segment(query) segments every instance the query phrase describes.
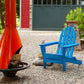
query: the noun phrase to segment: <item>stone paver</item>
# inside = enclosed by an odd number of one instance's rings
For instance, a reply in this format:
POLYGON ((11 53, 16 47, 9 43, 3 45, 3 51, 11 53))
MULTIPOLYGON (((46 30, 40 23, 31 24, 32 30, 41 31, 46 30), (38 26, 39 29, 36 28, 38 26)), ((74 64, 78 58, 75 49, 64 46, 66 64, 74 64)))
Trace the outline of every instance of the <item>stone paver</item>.
MULTIPOLYGON (((24 30, 20 29, 19 31, 18 29, 19 33, 23 46, 23 48, 22 48, 20 53, 22 54, 22 61, 28 62, 31 66, 31 67, 25 70, 21 71, 20 70, 17 74, 18 77, 11 78, 7 78, 3 77, 3 75, 0 71, 0 84, 83 84, 84 78, 84 57, 83 55, 84 51, 80 51, 80 52, 75 51, 74 54, 78 59, 82 59, 83 60, 83 64, 79 66, 74 64, 67 63, 67 71, 65 72, 62 71, 62 66, 58 64, 54 64, 53 66, 48 66, 47 69, 43 69, 43 67, 41 66, 36 66, 32 65, 33 60, 36 58, 37 58, 38 53, 40 53, 40 49, 39 44, 43 41, 41 40, 45 40, 45 42, 58 41, 60 34, 60 32, 47 32, 49 31, 43 32, 39 32, 35 31, 33 32, 28 30, 24 30)), ((55 46, 51 46, 47 47, 47 52, 52 53, 56 53, 56 49, 57 45, 53 45, 55 46)))

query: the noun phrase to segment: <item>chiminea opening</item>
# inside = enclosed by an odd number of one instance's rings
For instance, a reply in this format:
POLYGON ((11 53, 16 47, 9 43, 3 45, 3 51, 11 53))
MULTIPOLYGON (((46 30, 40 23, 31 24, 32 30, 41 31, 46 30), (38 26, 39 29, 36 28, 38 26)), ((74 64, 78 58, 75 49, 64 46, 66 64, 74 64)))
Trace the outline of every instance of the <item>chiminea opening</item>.
POLYGON ((15 53, 15 54, 19 54, 20 51, 22 47, 18 49, 15 53))
POLYGON ((8 68, 9 69, 3 69, 5 70, 1 69, 0 70, 1 71, 2 71, 4 75, 4 76, 9 77, 15 77, 17 72, 17 71, 25 69, 29 67, 30 65, 28 63, 24 62, 21 61, 21 56, 20 51, 22 47, 15 52, 17 53, 15 53, 10 61, 8 68))
POLYGON ((19 54, 22 47, 19 49, 18 49, 11 59, 9 64, 8 69, 17 68, 22 67, 22 65, 20 65, 21 61, 21 54, 19 54))

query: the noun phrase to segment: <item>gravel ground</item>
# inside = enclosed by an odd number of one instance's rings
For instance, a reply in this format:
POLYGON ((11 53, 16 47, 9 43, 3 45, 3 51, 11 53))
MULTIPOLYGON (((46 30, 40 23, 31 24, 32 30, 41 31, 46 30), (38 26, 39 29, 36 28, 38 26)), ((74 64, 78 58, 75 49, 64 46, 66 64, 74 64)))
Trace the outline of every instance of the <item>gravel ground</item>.
MULTIPOLYGON (((33 60, 36 58, 38 57, 36 56, 40 53, 40 49, 39 44, 43 41, 41 40, 45 40, 45 42, 58 41, 60 33, 61 32, 47 32, 49 31, 43 32, 31 31, 23 29, 18 30, 19 32, 19 33, 23 46, 23 48, 22 48, 20 53, 22 54, 22 61, 28 62, 28 63, 32 66, 27 69, 22 71, 17 72, 17 77, 10 78, 4 77, 2 73, 0 71, 0 84, 84 84, 83 81, 84 83, 84 58, 83 54, 84 52, 83 50, 78 52, 76 50, 74 53, 74 57, 75 55, 78 59, 82 59, 83 63, 83 64, 79 66, 74 64, 67 63, 66 72, 63 72, 62 70, 62 66, 58 64, 54 64, 53 66, 47 66, 46 70, 45 68, 44 70, 42 66, 36 66, 32 65, 33 60)), ((51 53, 55 53, 56 52, 56 48, 57 46, 55 45, 53 46, 47 47, 47 52, 51 53)))

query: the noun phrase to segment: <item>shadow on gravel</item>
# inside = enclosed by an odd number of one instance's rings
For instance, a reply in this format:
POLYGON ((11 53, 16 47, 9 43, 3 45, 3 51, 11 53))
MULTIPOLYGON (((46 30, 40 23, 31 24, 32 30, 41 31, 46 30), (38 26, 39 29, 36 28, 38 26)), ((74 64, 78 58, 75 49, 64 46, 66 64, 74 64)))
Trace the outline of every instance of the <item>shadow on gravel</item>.
POLYGON ((82 71, 83 63, 82 65, 78 65, 69 63, 66 63, 66 72, 63 72, 62 65, 60 64, 53 64, 53 66, 47 66, 46 70, 55 71, 56 73, 56 71, 64 73, 67 73, 70 72, 68 73, 73 72, 77 71, 78 72, 79 70, 79 73, 81 69, 82 71))
POLYGON ((31 81, 31 78, 27 76, 19 77, 20 76, 11 77, 7 77, 3 76, 0 80, 0 83, 13 84, 23 84, 25 80, 26 81, 29 82, 30 79, 31 81))

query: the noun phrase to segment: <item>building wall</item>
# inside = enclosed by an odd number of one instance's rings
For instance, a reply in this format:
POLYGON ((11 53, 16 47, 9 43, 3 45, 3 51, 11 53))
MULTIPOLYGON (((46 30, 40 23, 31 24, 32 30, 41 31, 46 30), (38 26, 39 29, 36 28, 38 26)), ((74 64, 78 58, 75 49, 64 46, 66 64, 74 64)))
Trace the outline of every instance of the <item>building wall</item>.
MULTIPOLYGON (((21 21, 21 28, 28 28, 32 30, 32 0, 20 0, 21 2, 21 19, 20 17, 21 21)), ((79 4, 79 0, 77 0, 77 4, 79 4)))
POLYGON ((21 28, 29 28, 30 26, 30 1, 33 1, 31 0, 21 0, 21 28))

